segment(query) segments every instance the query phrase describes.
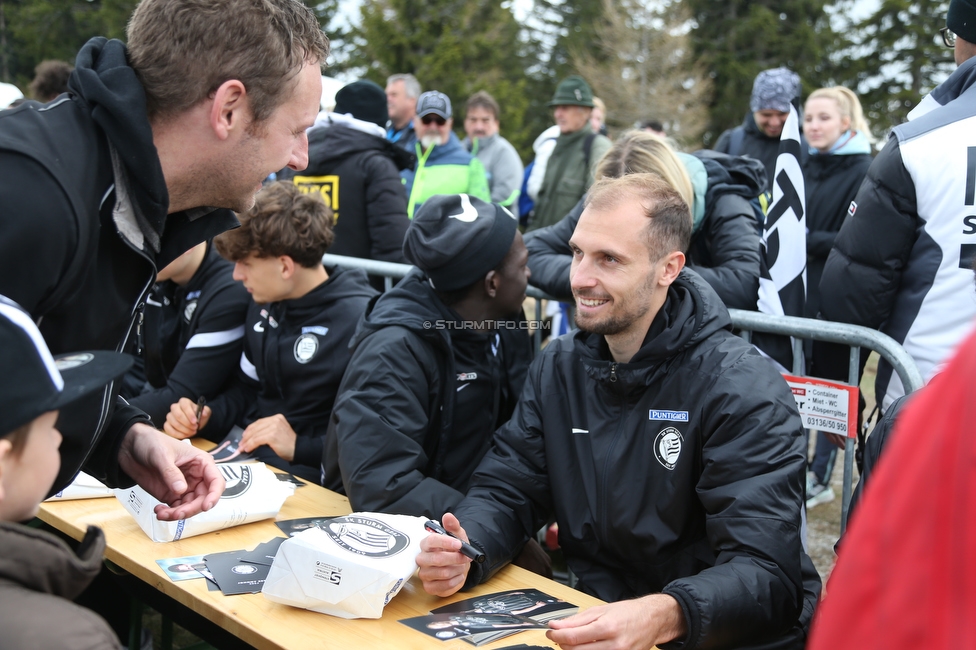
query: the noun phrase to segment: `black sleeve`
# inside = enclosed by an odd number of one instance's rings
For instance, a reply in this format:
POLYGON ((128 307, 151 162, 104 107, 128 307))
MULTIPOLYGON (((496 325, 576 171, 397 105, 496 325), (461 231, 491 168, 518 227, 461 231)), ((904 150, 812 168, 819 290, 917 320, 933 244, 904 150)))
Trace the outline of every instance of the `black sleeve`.
POLYGON ((570 269, 572 262, 572 251, 568 243, 574 231, 583 210, 583 199, 557 224, 528 233, 525 238, 525 244, 529 254, 528 265, 531 271, 530 284, 561 300, 572 301, 572 292, 570 284, 570 269))
POLYGON ((484 564, 472 564, 466 585, 470 587, 485 581, 510 561, 521 548, 527 536, 533 535, 552 513, 552 505, 541 416, 542 412, 540 378, 548 356, 542 353, 532 364, 520 399, 510 420, 495 432, 492 446, 475 471, 467 496, 453 511, 473 544, 487 554, 484 564))
POLYGON ((97 445, 83 466, 83 470, 109 487, 118 488, 125 488, 133 486, 136 482, 122 471, 117 460, 122 443, 130 428, 137 423, 151 424, 147 415, 138 409, 129 405, 121 398, 117 398, 115 408, 109 421, 97 445))
POLYGON ((755 219, 752 207, 744 197, 733 194, 727 194, 717 198, 712 210, 706 217, 705 231, 699 235, 706 238, 705 245, 709 252, 711 267, 704 267, 692 261, 689 265, 715 290, 728 308, 753 310, 757 309, 760 266, 760 240, 755 228, 755 219))
POLYGON ((429 460, 425 445, 430 435, 439 436, 437 420, 431 417, 433 379, 429 374, 441 365, 426 343, 404 328, 388 327, 367 337, 355 351, 344 376, 332 413, 330 435, 334 435, 337 448, 337 462, 345 492, 354 511, 371 511, 439 517, 457 504, 464 495, 453 488, 425 475, 429 460))
MULTIPOLYGON (((206 426, 199 434, 209 440, 220 441, 234 425, 241 425, 248 411, 256 402, 260 387, 260 382, 247 375, 241 367, 223 392, 208 404, 211 408, 211 417, 206 426)), ((245 349, 238 357, 241 365, 248 352, 245 344, 245 349)))
POLYGON ((365 163, 365 206, 366 220, 371 242, 371 255, 373 259, 401 263, 407 262, 402 253, 403 240, 410 221, 407 214, 407 198, 404 186, 394 163, 383 155, 367 156, 365 163))
POLYGON ((0 293, 17 303, 31 314, 35 320, 44 315, 37 312, 38 306, 64 282, 71 280, 64 277, 73 254, 77 249, 79 239, 78 226, 71 216, 75 211, 59 185, 40 164, 24 156, 4 152, 0 157, 0 267, 0 293))
POLYGON ((856 324, 876 329, 890 317, 903 272, 916 239, 919 224, 914 183, 902 160, 898 139, 892 137, 871 165, 855 199, 856 207, 855 214, 846 218, 828 256, 820 284, 822 298, 821 313, 827 320, 856 324))
POLYGON ((236 283, 227 286, 209 299, 199 314, 196 329, 164 386, 131 399, 129 403, 147 412, 157 427, 162 427, 171 405, 184 396, 195 401, 202 395, 209 401, 213 400, 228 383, 239 366, 243 343, 245 318, 250 298, 241 285, 236 283))
POLYGON ((320 425, 319 427, 301 431, 295 430, 298 435, 296 439, 293 463, 313 467, 319 467, 323 457, 324 444, 323 444, 326 433, 326 427, 320 425))

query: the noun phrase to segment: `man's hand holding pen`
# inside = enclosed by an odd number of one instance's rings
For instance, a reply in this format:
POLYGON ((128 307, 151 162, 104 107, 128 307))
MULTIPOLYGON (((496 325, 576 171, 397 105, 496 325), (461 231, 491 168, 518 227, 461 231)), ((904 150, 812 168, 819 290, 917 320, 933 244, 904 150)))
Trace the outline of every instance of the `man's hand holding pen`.
POLYGON ((461 552, 462 546, 469 541, 465 532, 455 516, 447 512, 443 517, 441 522, 448 535, 432 534, 421 541, 421 551, 416 560, 419 567, 419 576, 423 582, 425 590, 432 595, 448 596, 456 592, 464 585, 472 560, 461 552))

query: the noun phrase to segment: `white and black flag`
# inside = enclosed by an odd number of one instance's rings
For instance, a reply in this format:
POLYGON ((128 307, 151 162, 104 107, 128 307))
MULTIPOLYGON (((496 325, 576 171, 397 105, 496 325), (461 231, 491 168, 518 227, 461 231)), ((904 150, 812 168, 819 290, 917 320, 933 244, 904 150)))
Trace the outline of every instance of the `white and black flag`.
MULTIPOLYGON (((762 237, 758 310, 767 314, 803 317, 806 298, 806 243, 805 188, 800 162, 801 148, 798 113, 792 105, 781 136, 773 186, 772 202, 766 216, 762 237)), ((792 369, 792 353, 789 338, 778 336, 763 335, 753 340, 761 349, 787 369, 792 369)))

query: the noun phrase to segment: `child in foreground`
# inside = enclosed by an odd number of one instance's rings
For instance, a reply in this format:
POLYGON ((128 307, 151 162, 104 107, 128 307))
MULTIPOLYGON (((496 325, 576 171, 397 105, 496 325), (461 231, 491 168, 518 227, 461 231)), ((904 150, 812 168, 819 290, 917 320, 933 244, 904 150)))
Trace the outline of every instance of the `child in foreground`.
POLYGON ((4 649, 51 648, 117 649, 121 645, 109 625, 94 613, 71 602, 99 574, 105 543, 101 529, 90 526, 76 551, 54 535, 19 523, 35 517, 41 501, 49 494, 60 467, 59 447, 62 437, 56 426, 59 409, 123 376, 131 364, 131 358, 112 352, 84 352, 64 355, 54 359, 30 316, 13 302, 0 295, 0 625, 4 649))

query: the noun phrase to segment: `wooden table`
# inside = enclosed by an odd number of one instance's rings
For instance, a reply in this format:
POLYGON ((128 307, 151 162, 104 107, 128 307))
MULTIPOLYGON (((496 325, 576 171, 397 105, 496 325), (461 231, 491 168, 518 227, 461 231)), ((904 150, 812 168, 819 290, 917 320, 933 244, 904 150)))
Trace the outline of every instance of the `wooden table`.
MULTIPOLYGON (((386 607, 382 618, 347 620, 271 602, 261 594, 225 596, 219 591, 208 591, 205 579, 172 582, 157 565, 155 560, 251 548, 273 537, 283 535, 270 519, 169 543, 153 543, 115 498, 42 503, 39 518, 77 540, 82 538, 88 525, 97 525, 105 531, 107 541, 106 558, 133 575, 227 630, 257 648, 306 650, 323 647, 349 648, 364 650, 373 648, 471 650, 474 646, 458 639, 439 641, 398 623, 400 619, 427 614, 432 609, 451 602, 481 594, 520 588, 535 588, 585 608, 602 602, 580 592, 513 566, 506 567, 486 584, 448 599, 443 599, 427 594, 415 576, 386 607)), ((350 513, 350 508, 347 498, 315 485, 306 485, 285 501, 277 520, 316 516, 336 516, 350 513)), ((523 643, 555 647, 541 630, 527 630, 481 648, 498 648, 523 643)))

